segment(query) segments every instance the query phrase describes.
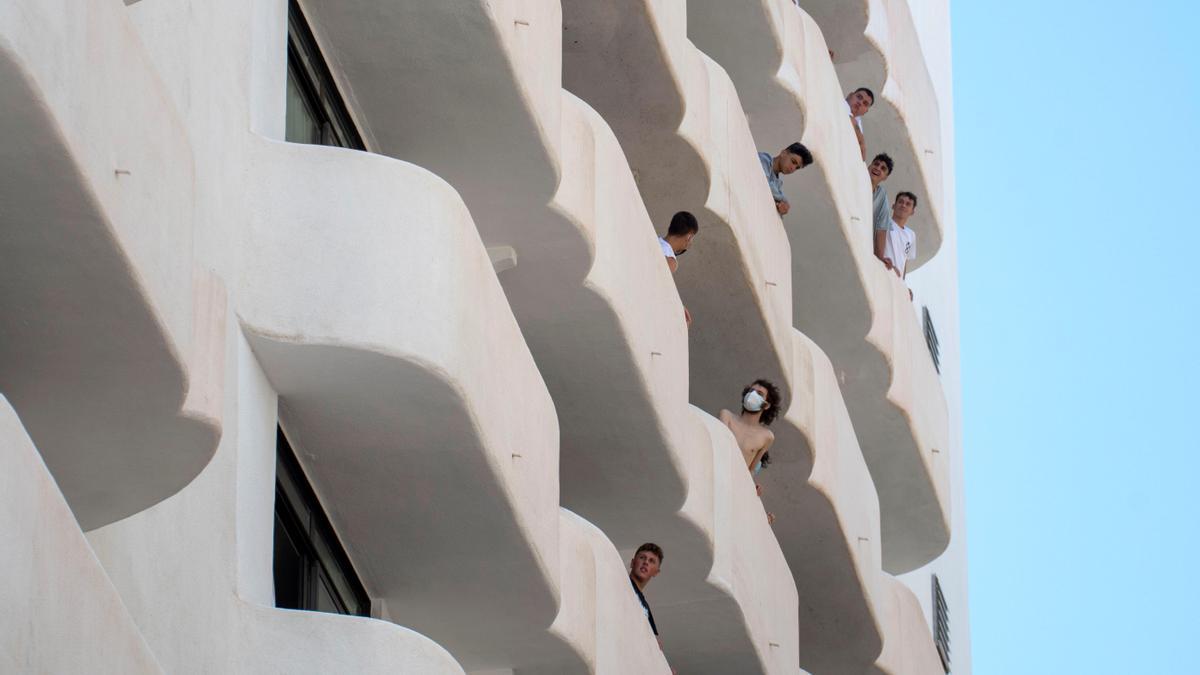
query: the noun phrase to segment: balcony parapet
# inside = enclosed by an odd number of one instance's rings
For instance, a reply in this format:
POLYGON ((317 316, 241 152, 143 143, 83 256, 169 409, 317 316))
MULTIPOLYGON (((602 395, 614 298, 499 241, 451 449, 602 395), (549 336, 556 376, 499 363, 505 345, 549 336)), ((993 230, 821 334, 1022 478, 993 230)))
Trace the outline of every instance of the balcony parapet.
POLYGON ((554 652, 567 671, 582 667, 577 655, 546 632, 558 609, 558 434, 553 405, 519 331, 465 206, 451 187, 423 169, 385 157, 341 149, 258 140, 249 179, 256 210, 245 239, 246 261, 239 280, 241 324, 257 357, 280 396, 280 418, 344 542, 366 578, 368 589, 388 605, 396 622, 414 628, 448 648, 467 669, 521 666, 521 654, 554 652))
POLYGON ((6 99, 0 127, 7 141, 0 163, 0 203, 4 204, 0 251, 0 316, 3 322, 0 380, 83 530, 93 529, 139 512, 178 492, 202 470, 214 453, 220 432, 226 294, 220 281, 195 265, 192 253, 194 210, 192 153, 187 134, 121 5, 93 2, 74 13, 38 0, 15 0, 0 7, 0 88, 6 99))
POLYGON ((940 675, 945 672, 929 627, 917 598, 909 588, 897 579, 887 574, 881 594, 885 629, 884 649, 878 661, 867 672, 873 675, 908 675, 916 673, 932 675, 940 675))
MULTIPOLYGON (((647 623, 636 619, 644 612, 630 588, 627 566, 603 532, 579 516, 565 509, 560 510, 560 558, 563 562, 563 580, 569 580, 579 591, 563 595, 563 602, 551 630, 566 642, 581 646, 590 672, 599 675, 623 675, 627 673, 666 674, 670 669, 647 623)), ((561 672, 554 664, 526 668, 521 671, 533 675, 556 675, 561 672)))
POLYGON ((464 675, 463 669, 445 649, 425 636, 385 620, 317 612, 284 610, 238 601, 238 634, 237 667, 247 672, 281 672, 317 675, 336 672, 352 672, 366 675, 376 673, 419 673, 423 675, 464 675))
POLYGON ((801 5, 816 22, 824 34, 828 49, 832 50, 840 82, 839 99, 858 87, 869 87, 877 96, 876 104, 863 120, 869 159, 881 151, 889 154, 896 160, 896 169, 889 178, 890 194, 903 190, 915 192, 921 204, 909 223, 918 236, 918 258, 909 263, 909 271, 917 269, 937 253, 945 236, 941 215, 943 195, 942 157, 939 103, 907 0, 802 0, 801 5))
POLYGON ((792 295, 794 324, 827 352, 833 364, 878 494, 882 521, 883 568, 894 573, 910 571, 939 555, 949 539, 948 466, 941 457, 948 431, 944 394, 903 285, 874 258, 870 248, 870 189, 841 101, 842 95, 819 28, 804 12, 781 0, 764 0, 736 10, 726 4, 694 0, 689 30, 697 42, 724 63, 737 85, 756 140, 765 147, 780 148, 800 137, 814 154, 815 165, 798 173, 788 190, 795 206, 785 218, 793 257, 792 288, 808 290, 792 295), (747 50, 725 38, 731 30, 747 37, 757 47, 747 50))
POLYGON ((152 674, 164 672, 87 542, 62 494, 13 408, 0 396, 0 496, 0 529, 10 541, 0 549, 0 572, 6 581, 0 585, 0 599, 6 610, 0 614, 0 635, 4 635, 4 649, 0 651, 0 672, 152 674))

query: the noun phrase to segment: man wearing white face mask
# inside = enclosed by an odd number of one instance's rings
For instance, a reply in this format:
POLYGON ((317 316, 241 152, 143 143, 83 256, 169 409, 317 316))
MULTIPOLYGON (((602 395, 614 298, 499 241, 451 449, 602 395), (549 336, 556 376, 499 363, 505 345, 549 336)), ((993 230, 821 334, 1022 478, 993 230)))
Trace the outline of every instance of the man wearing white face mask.
MULTIPOLYGON (((743 389, 742 410, 740 414, 735 416, 730 410, 721 409, 719 416, 721 420, 733 434, 748 468, 753 474, 757 474, 764 464, 763 460, 774 440, 774 434, 768 427, 778 414, 781 398, 778 388, 772 383, 764 379, 758 379, 743 389)), ((768 514, 768 522, 774 522, 774 514, 768 514)), ((760 497, 762 487, 756 484, 760 497)))
POLYGON ((776 417, 781 396, 777 387, 767 380, 759 379, 743 389, 742 412, 736 416, 728 410, 720 410, 720 418, 733 433, 749 470, 753 471, 774 440, 774 433, 767 428, 776 417))

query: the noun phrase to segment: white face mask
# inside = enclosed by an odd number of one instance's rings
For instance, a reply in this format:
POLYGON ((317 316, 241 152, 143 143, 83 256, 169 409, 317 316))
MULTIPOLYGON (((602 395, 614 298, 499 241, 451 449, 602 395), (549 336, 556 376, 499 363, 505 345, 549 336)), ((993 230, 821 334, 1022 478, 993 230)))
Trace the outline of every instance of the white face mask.
POLYGON ((762 410, 765 400, 761 394, 755 390, 752 390, 743 397, 743 406, 747 411, 756 412, 762 410))

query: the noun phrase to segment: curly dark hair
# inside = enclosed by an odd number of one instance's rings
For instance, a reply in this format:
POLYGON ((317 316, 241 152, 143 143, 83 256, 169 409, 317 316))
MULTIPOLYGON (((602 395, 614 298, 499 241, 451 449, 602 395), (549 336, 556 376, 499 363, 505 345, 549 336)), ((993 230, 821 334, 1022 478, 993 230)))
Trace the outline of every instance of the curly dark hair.
POLYGON ((761 386, 767 390, 767 395, 766 400, 769 405, 762 413, 759 422, 765 426, 769 426, 774 420, 780 412, 782 398, 778 387, 768 380, 762 379, 757 379, 743 389, 742 396, 743 397, 752 390, 755 385, 761 386))

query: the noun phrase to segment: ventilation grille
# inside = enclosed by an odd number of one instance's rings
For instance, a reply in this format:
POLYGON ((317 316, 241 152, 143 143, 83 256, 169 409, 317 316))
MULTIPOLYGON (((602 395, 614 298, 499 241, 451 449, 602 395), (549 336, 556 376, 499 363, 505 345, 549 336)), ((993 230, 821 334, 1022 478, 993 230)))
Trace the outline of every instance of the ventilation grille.
POLYGON ((926 305, 923 309, 923 327, 925 339, 933 362, 938 373, 940 374, 940 347, 936 331, 928 308, 926 305))
POLYGON ((950 636, 950 629, 947 605, 937 576, 933 574, 932 579, 933 605, 933 633, 934 641, 942 663, 945 673, 950 673, 951 667, 950 636))

